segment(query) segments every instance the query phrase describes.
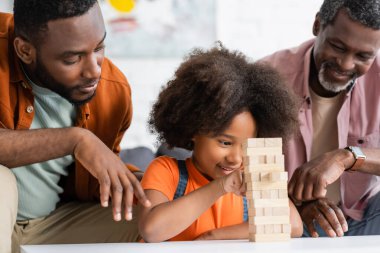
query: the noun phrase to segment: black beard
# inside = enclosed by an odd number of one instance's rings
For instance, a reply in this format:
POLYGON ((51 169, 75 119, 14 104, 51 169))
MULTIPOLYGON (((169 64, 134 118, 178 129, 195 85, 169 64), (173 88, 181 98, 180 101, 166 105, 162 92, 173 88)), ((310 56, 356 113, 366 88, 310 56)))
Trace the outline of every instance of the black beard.
MULTIPOLYGON (((37 78, 36 83, 42 87, 46 88, 58 94, 72 104, 78 107, 83 105, 90 101, 95 95, 96 91, 90 96, 89 97, 82 100, 77 100, 72 98, 72 94, 76 88, 76 87, 71 88, 66 88, 64 84, 59 82, 55 78, 51 76, 46 68, 41 62, 39 58, 37 56, 36 62, 36 66, 34 76, 35 74, 36 80, 37 78)), ((89 83, 93 82, 89 79, 89 83)))

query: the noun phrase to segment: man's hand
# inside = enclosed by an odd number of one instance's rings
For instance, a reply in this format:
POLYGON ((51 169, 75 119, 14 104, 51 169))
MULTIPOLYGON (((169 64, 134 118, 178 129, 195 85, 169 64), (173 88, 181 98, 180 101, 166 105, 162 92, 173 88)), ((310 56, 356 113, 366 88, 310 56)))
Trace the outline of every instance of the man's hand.
POLYGON ((320 226, 326 233, 330 237, 343 236, 348 229, 347 223, 343 213, 339 207, 338 207, 332 202, 325 198, 306 203, 304 203, 299 209, 301 217, 303 221, 307 227, 311 236, 314 237, 318 237, 319 235, 315 228, 315 223, 318 223, 320 226))
POLYGON ((288 188, 289 196, 293 199, 296 204, 303 201, 308 201, 326 197, 326 187, 331 184, 339 178, 346 168, 350 167, 354 161, 353 155, 348 151, 343 149, 339 149, 324 154, 303 165, 296 170, 292 176, 291 180, 289 181, 288 188))
POLYGON ((143 177, 144 173, 145 172, 140 171, 137 171, 133 172, 134 176, 139 180, 137 181, 141 181, 143 177))
POLYGON ((89 131, 83 129, 80 137, 74 148, 74 156, 94 177, 98 179, 100 186, 100 199, 102 207, 108 207, 109 197, 112 196, 113 214, 114 220, 117 221, 121 220, 122 204, 125 212, 125 220, 132 220, 132 214, 133 196, 134 194, 142 205, 148 207, 150 206, 150 202, 147 198, 138 180, 133 174, 125 165, 118 156, 111 151, 102 141, 89 131))

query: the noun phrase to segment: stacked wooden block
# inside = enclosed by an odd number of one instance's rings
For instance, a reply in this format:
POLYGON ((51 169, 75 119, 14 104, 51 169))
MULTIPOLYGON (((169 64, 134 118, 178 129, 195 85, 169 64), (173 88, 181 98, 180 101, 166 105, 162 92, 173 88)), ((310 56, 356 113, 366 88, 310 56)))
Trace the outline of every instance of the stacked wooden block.
POLYGON ((290 212, 288 199, 287 186, 288 175, 284 168, 284 157, 282 153, 282 138, 252 138, 247 140, 243 146, 244 158, 244 173, 247 190, 246 194, 248 207, 249 223, 249 241, 257 242, 268 241, 282 241, 290 239, 290 212))

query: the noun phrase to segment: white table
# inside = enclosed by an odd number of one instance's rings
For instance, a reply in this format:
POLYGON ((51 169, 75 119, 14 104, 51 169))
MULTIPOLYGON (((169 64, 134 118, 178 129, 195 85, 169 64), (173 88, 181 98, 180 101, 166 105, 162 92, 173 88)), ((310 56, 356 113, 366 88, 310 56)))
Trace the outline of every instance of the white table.
POLYGON ((22 246, 21 253, 103 253, 107 252, 116 253, 125 253, 130 252, 145 253, 196 252, 227 253, 237 252, 242 253, 247 252, 251 253, 272 252, 286 253, 301 252, 350 253, 380 253, 380 236, 357 236, 355 237, 327 238, 302 238, 292 239, 288 242, 262 243, 251 243, 246 240, 201 241, 175 242, 151 243, 128 243, 106 244, 72 244, 50 245, 28 245, 22 246))

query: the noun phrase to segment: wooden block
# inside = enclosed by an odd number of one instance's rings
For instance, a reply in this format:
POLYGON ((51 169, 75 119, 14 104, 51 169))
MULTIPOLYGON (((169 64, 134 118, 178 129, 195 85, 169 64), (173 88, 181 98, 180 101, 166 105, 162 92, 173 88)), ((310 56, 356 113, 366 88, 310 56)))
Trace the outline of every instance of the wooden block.
POLYGON ((265 138, 249 138, 242 144, 243 148, 244 149, 248 147, 265 147, 265 138))
POLYGON ((266 164, 266 156, 264 155, 262 155, 248 156, 244 154, 243 159, 244 165, 253 165, 266 164))
POLYGON ((264 225, 264 234, 273 234, 274 232, 274 225, 272 224, 267 224, 269 225, 264 225))
POLYGON ((245 149, 243 149, 243 154, 247 156, 252 156, 267 155, 271 154, 275 155, 279 155, 283 154, 282 149, 282 147, 248 147, 245 149))
POLYGON ((244 164, 244 172, 247 173, 254 172, 277 171, 284 171, 284 165, 282 164, 244 164))
POLYGON ((288 179, 288 173, 286 172, 279 172, 275 171, 277 172, 270 172, 269 180, 274 182, 275 181, 286 181, 287 183, 288 179))
POLYGON ((266 158, 265 163, 268 164, 275 164, 276 162, 276 155, 274 154, 268 154, 267 156, 266 154, 266 158))
POLYGON ((286 233, 266 234, 255 234, 249 233, 248 239, 252 242, 266 242, 285 241, 289 241, 290 239, 290 234, 286 233))
POLYGON ((277 182, 273 182, 269 181, 271 182, 247 182, 247 189, 256 190, 263 190, 280 189, 287 189, 287 182, 281 181, 277 182))
POLYGON ((285 215, 289 216, 290 214, 290 210, 289 206, 285 206, 287 207, 273 207, 272 210, 272 215, 275 216, 285 216, 285 215))
POLYGON ((256 182, 260 181, 260 172, 244 172, 244 181, 247 182, 256 182))
POLYGON ((247 199, 248 204, 250 208, 256 208, 273 207, 289 207, 289 203, 288 198, 284 198, 285 199, 247 199))
POLYGON ((246 194, 246 198, 249 199, 258 199, 262 198, 262 191, 254 191, 247 188, 246 194))
POLYGON ((279 164, 284 165, 284 161, 285 163, 284 159, 284 155, 280 154, 279 154, 275 156, 275 164, 279 164))
POLYGON ((248 208, 248 215, 249 217, 258 216, 264 216, 264 208, 248 208))
POLYGON ((249 227, 249 233, 258 234, 264 234, 265 232, 265 225, 252 225, 250 226, 249 227))
POLYGON ((249 172, 245 173, 244 178, 245 176, 245 182, 257 182, 259 181, 264 182, 270 182, 283 181, 287 182, 288 180, 288 173, 284 171, 273 171, 275 172, 267 171, 264 171, 260 172, 249 172))
POLYGON ((264 138, 264 143, 265 147, 282 147, 282 138, 264 138))
POLYGON ((287 189, 280 189, 279 188, 278 193, 279 198, 288 198, 288 193, 287 189))
POLYGON ((260 179, 259 181, 264 182, 268 182, 272 181, 270 179, 270 174, 273 173, 268 171, 266 172, 261 172, 259 173, 260 179))
POLYGON ((267 207, 263 208, 264 210, 264 216, 272 216, 272 207, 267 207))
POLYGON ((282 228, 283 224, 276 224, 274 225, 273 226, 273 233, 282 233, 283 229, 282 228))
POLYGON ((289 233, 290 235, 291 231, 291 224, 283 224, 281 225, 282 229, 282 233, 289 233))
POLYGON ((276 224, 288 224, 290 223, 290 219, 288 215, 287 217, 286 215, 284 216, 249 216, 249 224, 254 225, 259 225, 276 224))
POLYGON ((266 199, 278 199, 278 190, 273 190, 269 189, 271 190, 262 190, 261 193, 261 198, 266 199))

